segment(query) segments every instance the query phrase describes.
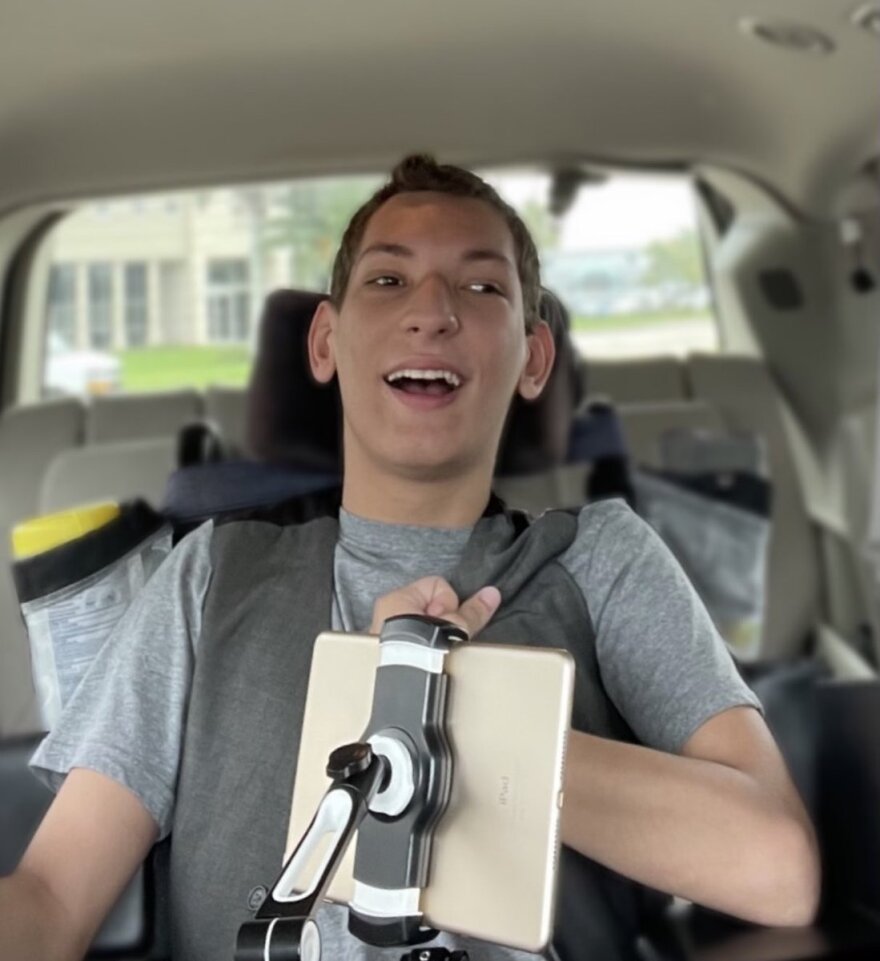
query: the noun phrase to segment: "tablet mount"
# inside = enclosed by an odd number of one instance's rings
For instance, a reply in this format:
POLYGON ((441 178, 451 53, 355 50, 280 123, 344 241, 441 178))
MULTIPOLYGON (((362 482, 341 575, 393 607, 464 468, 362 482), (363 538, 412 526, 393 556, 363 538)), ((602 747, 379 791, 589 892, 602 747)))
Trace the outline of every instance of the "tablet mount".
MULTIPOLYGON (((371 716, 361 742, 339 747, 331 753, 326 770, 332 782, 307 829, 253 919, 240 927, 234 961, 321 961, 321 937, 314 915, 356 831, 354 894, 349 906, 348 931, 367 944, 387 948, 425 944, 439 933, 424 925, 419 900, 428 880, 434 830, 448 805, 452 779, 452 756, 445 729, 448 680, 445 658, 455 643, 467 640, 467 633, 449 622, 425 616, 405 615, 387 619, 382 626, 371 716)), ((468 961, 467 952, 422 946, 402 956, 401 961, 468 961)))

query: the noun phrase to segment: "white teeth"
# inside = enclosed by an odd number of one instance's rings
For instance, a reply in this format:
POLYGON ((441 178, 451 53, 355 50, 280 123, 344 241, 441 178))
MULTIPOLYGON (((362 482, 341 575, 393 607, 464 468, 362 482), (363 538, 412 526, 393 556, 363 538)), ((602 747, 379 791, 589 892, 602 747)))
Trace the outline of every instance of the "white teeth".
POLYGON ((452 387, 455 388, 460 387, 461 381, 457 374, 451 371, 438 369, 434 370, 410 369, 404 369, 395 371, 387 376, 386 381, 390 384, 402 379, 423 380, 443 380, 452 387))

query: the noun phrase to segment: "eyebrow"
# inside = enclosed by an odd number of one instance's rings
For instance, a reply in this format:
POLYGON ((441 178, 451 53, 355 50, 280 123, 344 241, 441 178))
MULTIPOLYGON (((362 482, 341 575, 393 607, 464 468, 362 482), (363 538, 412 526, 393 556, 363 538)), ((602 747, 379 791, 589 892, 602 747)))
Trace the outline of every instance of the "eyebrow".
MULTIPOLYGON (((496 250, 488 248, 477 248, 465 252, 461 259, 466 262, 492 261, 500 263, 514 270, 516 269, 510 258, 496 250)), ((411 248, 401 244, 381 242, 377 242, 364 249, 358 257, 358 261, 373 253, 382 253, 395 256, 410 258, 415 256, 415 251, 411 248)))

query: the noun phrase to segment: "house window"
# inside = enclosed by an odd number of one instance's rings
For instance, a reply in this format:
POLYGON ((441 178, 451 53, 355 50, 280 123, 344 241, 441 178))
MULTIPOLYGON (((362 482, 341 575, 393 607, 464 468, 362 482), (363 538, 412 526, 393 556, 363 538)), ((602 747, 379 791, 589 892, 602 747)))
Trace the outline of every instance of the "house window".
POLYGON ((124 268, 124 295, 126 344, 129 348, 145 346, 147 340, 148 308, 147 266, 144 262, 127 263, 124 268))
POLYGON ((213 342, 245 342, 249 339, 251 303, 249 263, 244 259, 215 259, 208 263, 207 295, 208 337, 213 342))
POLYGON ((88 266, 88 314, 89 342, 92 347, 99 350, 109 349, 112 344, 113 284, 113 269, 110 263, 95 263, 88 266))
POLYGON ((47 314, 48 332, 51 340, 66 349, 73 349, 76 341, 76 268, 74 264, 60 263, 51 266, 49 277, 47 314))

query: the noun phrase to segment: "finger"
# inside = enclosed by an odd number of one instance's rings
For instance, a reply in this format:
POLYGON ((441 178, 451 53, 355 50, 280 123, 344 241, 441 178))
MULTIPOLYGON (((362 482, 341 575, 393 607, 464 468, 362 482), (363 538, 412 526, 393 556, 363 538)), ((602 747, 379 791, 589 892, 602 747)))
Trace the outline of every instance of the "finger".
POLYGON ((426 614, 437 617, 444 617, 458 609, 459 603, 456 593, 445 579, 431 575, 381 597, 374 603, 371 633, 378 633, 383 622, 390 617, 408 614, 426 614))
POLYGON ((440 618, 455 612, 459 609, 459 600, 458 596, 450 584, 443 577, 434 577, 427 579, 431 582, 429 586, 430 594, 425 610, 428 615, 440 618))
POLYGON ((499 607, 501 602, 501 593, 495 586, 484 587, 461 604, 457 612, 456 622, 460 623, 466 630, 470 638, 474 638, 488 623, 499 607))

